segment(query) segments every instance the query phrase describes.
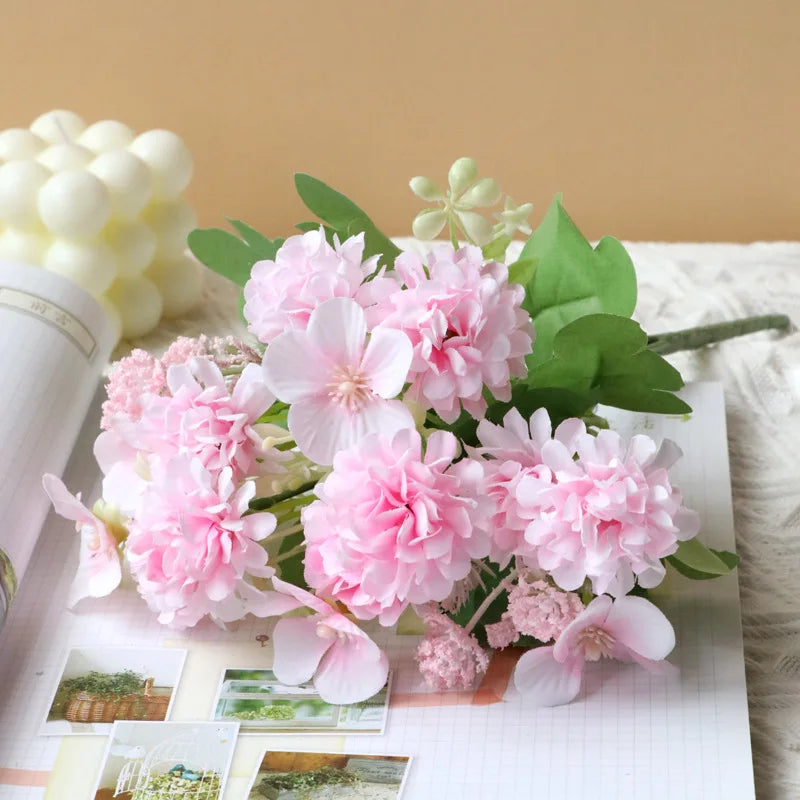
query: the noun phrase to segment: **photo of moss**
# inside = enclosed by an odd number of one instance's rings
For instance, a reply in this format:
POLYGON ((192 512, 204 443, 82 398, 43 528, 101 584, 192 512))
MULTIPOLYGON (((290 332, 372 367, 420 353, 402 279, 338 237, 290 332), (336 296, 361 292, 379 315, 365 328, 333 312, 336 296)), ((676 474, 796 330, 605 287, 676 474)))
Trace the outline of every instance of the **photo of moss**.
POLYGON ((386 720, 389 692, 389 683, 377 694, 365 701, 345 706, 334 705, 323 701, 311 682, 293 686, 281 684, 271 670, 225 669, 222 675, 212 718, 221 721, 240 721, 242 733, 323 733, 374 734, 383 732, 386 720))
POLYGON ((411 758, 406 756, 362 755, 309 752, 267 751, 262 758, 251 786, 248 800, 398 800, 401 796, 411 758))
POLYGON ((116 720, 162 721, 167 718, 173 697, 183 666, 186 651, 160 648, 131 649, 127 648, 74 648, 69 652, 56 684, 41 731, 43 735, 87 734, 106 734, 116 720))

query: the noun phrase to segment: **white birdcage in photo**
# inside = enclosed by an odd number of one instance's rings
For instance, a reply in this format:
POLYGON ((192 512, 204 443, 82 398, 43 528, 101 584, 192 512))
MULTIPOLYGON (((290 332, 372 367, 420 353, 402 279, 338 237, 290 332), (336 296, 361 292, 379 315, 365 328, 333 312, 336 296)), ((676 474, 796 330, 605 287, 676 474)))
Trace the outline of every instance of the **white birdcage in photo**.
POLYGON ((220 774, 210 766, 213 761, 211 754, 205 751, 194 731, 184 735, 177 735, 159 743, 146 753, 137 752, 123 767, 118 777, 114 797, 126 791, 132 794, 131 800, 218 800, 221 786, 220 774))

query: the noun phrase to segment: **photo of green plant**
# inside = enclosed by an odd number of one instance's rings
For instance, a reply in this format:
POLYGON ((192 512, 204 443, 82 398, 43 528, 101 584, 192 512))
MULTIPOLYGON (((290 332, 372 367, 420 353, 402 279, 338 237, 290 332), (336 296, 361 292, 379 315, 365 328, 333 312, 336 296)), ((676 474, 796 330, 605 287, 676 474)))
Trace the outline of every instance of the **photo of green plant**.
POLYGON ((251 786, 248 800, 398 800, 401 796, 410 761, 409 756, 362 755, 309 752, 267 751, 262 758, 251 786))
POLYGON ((185 658, 185 650, 154 648, 135 649, 123 648, 74 648, 69 652, 56 684, 41 731, 42 735, 106 734, 116 720, 162 721, 167 718, 185 658))
POLYGON ((214 708, 213 720, 240 721, 242 733, 326 733, 373 734, 382 733, 386 720, 391 676, 382 690, 372 697, 362 702, 345 706, 334 705, 326 702, 318 695, 311 682, 294 686, 281 684, 271 670, 227 669, 223 672, 214 708))

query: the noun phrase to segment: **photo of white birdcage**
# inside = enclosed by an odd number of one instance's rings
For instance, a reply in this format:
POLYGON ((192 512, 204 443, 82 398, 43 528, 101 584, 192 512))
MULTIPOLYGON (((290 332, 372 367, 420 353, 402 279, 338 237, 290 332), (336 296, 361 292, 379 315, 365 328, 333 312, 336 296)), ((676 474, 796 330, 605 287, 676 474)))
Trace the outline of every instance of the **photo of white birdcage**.
POLYGON ((97 796, 119 798, 123 800, 217 800, 221 797, 238 729, 237 724, 193 723, 158 723, 118 722, 115 727, 98 788, 97 796))

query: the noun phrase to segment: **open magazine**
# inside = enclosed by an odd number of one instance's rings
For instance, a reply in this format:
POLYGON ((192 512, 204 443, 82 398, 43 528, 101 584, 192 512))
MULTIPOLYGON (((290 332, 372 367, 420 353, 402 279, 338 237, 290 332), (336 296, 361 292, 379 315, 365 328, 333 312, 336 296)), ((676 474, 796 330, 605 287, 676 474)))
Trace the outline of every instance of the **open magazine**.
POLYGON ((103 309, 85 292, 52 272, 26 265, 0 261, 0 443, 0 624, 1 628, 28 565, 51 502, 40 488, 44 472, 61 474, 73 448, 102 371, 108 360, 116 337, 103 309))

